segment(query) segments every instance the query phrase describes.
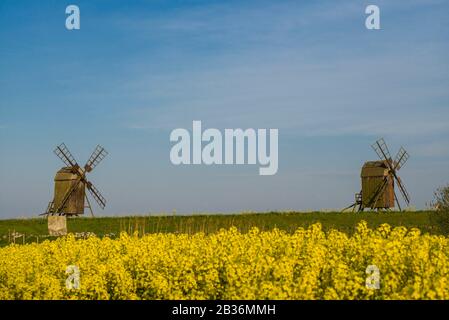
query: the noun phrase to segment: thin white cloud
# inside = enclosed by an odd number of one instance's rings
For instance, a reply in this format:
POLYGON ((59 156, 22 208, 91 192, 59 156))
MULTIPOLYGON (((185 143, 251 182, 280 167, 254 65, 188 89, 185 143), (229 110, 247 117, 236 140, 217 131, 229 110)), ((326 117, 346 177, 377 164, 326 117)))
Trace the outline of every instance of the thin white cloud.
MULTIPOLYGON (((155 68, 152 64, 138 63, 132 71, 136 77, 124 82, 126 90, 142 101, 147 101, 151 107, 145 107, 145 103, 127 119, 134 129, 156 128, 167 129, 187 125, 193 119, 200 119, 215 127, 250 126, 283 128, 301 135, 384 135, 411 136, 447 133, 449 114, 447 110, 449 81, 448 76, 447 44, 435 43, 431 46, 412 31, 398 37, 398 31, 390 30, 381 33, 382 41, 375 47, 364 35, 342 37, 342 33, 332 33, 333 28, 351 20, 363 21, 360 14, 363 3, 353 1, 336 5, 331 1, 301 6, 294 2, 239 6, 239 11, 229 4, 215 4, 172 11, 161 17, 148 17, 131 21, 117 19, 124 28, 137 29, 143 38, 160 37, 162 45, 176 46, 184 37, 188 39, 184 58, 178 56, 175 61, 196 60, 196 55, 189 55, 189 50, 200 44, 210 47, 220 44, 219 54, 199 54, 205 61, 194 65, 189 63, 162 73, 146 72, 155 68), (351 50, 364 46, 373 47, 373 52, 351 50)), ((403 6, 400 2, 380 1, 381 7, 395 12, 403 6)), ((415 0, 409 4, 415 7, 441 4, 441 1, 427 1, 415 0)))
POLYGON ((237 9, 233 3, 214 3, 206 5, 189 7, 166 12, 163 16, 155 16, 149 15, 142 19, 138 19, 122 16, 114 20, 120 27, 139 30, 142 37, 157 37, 163 39, 170 39, 174 36, 181 34, 188 36, 201 35, 197 40, 202 41, 220 40, 225 42, 230 41, 234 42, 235 38, 246 38, 253 43, 262 40, 275 40, 279 38, 279 34, 285 34, 303 27, 325 21, 336 21, 345 19, 359 12, 361 7, 357 2, 340 3, 337 7, 333 2, 304 5, 294 1, 278 3, 259 1, 253 4, 240 3, 237 9))
POLYGON ((410 136, 449 133, 449 108, 443 107, 448 98, 446 87, 448 81, 438 69, 442 67, 430 60, 422 60, 420 55, 409 54, 405 60, 399 52, 373 61, 368 57, 338 64, 326 63, 320 65, 310 58, 280 60, 274 55, 272 60, 265 63, 258 61, 250 62, 251 56, 242 56, 241 61, 223 60, 220 66, 206 70, 191 70, 177 75, 150 76, 129 82, 129 89, 144 99, 161 101, 158 107, 154 102, 150 108, 141 107, 133 116, 136 128, 160 128, 171 129, 194 119, 200 119, 216 127, 243 126, 274 127, 295 130, 298 134, 315 135, 403 135, 410 136), (435 83, 434 79, 439 77, 444 81, 435 83))
POLYGON ((420 143, 415 146, 414 146, 412 150, 414 155, 420 157, 448 157, 449 155, 449 143, 445 140, 441 140, 439 141, 433 141, 425 143, 420 143))
MULTIPOLYGON (((449 100, 447 89, 449 82, 447 75, 448 61, 442 53, 448 50, 447 44, 419 45, 420 39, 397 38, 393 32, 385 33, 383 40, 373 53, 365 52, 360 56, 349 49, 367 45, 364 37, 348 41, 348 48, 338 45, 338 41, 302 43, 313 35, 332 34, 333 23, 356 19, 362 5, 355 1, 336 6, 333 2, 298 7, 295 3, 243 7, 238 11, 224 4, 178 10, 163 17, 151 17, 126 23, 124 27, 141 29, 144 38, 156 34, 174 44, 180 35, 193 36, 188 46, 193 47, 199 42, 213 46, 218 42, 225 47, 219 55, 203 55, 207 62, 189 67, 189 64, 164 73, 145 72, 153 69, 151 64, 138 64, 133 72, 136 77, 125 81, 125 89, 142 101, 148 101, 149 107, 141 106, 128 120, 135 129, 151 128, 170 129, 195 119, 200 119, 216 127, 242 126, 274 127, 295 130, 298 134, 317 135, 405 135, 409 136, 447 133, 449 114, 445 105, 449 100), (317 23, 324 32, 307 32, 309 27, 301 29, 307 23, 317 23), (235 49, 237 43, 245 43, 238 51, 226 51, 227 46, 235 49), (336 50, 335 55, 325 54, 328 50, 336 50)), ((400 4, 383 1, 383 7, 397 10, 400 4)), ((413 1, 412 6, 429 5, 426 1, 413 1)), ((349 39, 337 34, 343 42, 349 39)), ((431 5, 438 5, 441 1, 434 1, 431 5)), ((196 58, 188 56, 180 61, 196 58)))

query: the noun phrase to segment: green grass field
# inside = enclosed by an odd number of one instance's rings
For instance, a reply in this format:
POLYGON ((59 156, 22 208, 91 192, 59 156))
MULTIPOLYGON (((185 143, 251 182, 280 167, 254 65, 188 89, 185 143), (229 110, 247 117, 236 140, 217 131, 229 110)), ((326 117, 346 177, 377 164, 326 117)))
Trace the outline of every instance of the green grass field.
MULTIPOLYGON (((394 226, 417 227, 424 233, 439 234, 438 228, 433 222, 431 211, 417 211, 415 212, 387 212, 379 213, 375 212, 353 213, 327 212, 311 212, 303 213, 299 212, 243 213, 239 214, 178 216, 174 215, 166 216, 131 216, 127 217, 73 218, 68 219, 68 231, 82 237, 88 232, 101 236, 107 235, 114 237, 124 231, 130 233, 139 232, 139 234, 164 232, 185 233, 203 232, 207 233, 214 232, 220 229, 235 226, 243 232, 255 226, 262 230, 277 228, 292 232, 299 227, 306 227, 319 221, 325 230, 333 228, 351 234, 357 224, 361 220, 367 221, 370 227, 376 227, 384 222, 394 226)), ((45 218, 36 218, 34 219, 22 219, 0 220, 0 247, 12 242, 19 243, 28 243, 48 239, 47 222, 45 218)))

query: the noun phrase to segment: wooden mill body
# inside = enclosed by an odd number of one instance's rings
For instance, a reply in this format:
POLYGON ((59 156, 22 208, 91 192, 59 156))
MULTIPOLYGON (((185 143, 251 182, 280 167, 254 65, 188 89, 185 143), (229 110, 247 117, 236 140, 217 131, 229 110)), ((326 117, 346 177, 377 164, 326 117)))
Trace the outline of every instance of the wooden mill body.
POLYGON ((362 195, 362 206, 374 209, 381 209, 394 208, 395 204, 394 185, 394 180, 389 171, 388 164, 384 161, 369 161, 364 164, 361 171, 362 195), (375 201, 374 197, 376 192, 384 182, 386 176, 387 183, 384 189, 379 195, 377 202, 373 203, 375 201))
POLYGON ((78 183, 77 187, 71 194, 69 198, 64 206, 60 212, 66 215, 80 215, 84 214, 85 202, 85 184, 81 181, 78 184, 79 176, 73 172, 70 167, 64 167, 57 172, 54 180, 55 184, 54 193, 54 208, 56 209, 60 207, 62 203, 64 198, 71 188, 78 183))

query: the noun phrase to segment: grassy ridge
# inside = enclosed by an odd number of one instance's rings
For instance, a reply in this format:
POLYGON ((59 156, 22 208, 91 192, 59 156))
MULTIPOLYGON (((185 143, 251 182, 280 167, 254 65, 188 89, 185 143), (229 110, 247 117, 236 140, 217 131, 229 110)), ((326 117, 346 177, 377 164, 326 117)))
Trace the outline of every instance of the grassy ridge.
MULTIPOLYGON (((145 233, 172 232, 177 233, 214 232, 222 228, 228 228, 235 225, 240 231, 244 232, 254 226, 262 230, 277 228, 292 232, 299 227, 307 227, 313 223, 320 222, 325 230, 332 228, 351 234, 359 221, 364 220, 368 222, 369 227, 374 228, 385 222, 393 226, 417 227, 424 233, 438 234, 438 230, 430 218, 432 211, 400 212, 379 213, 375 212, 353 213, 327 212, 310 212, 306 213, 294 212, 283 213, 281 212, 222 215, 168 216, 145 216, 82 218, 68 218, 68 231, 74 233, 81 233, 92 232, 99 236, 109 235, 113 237, 123 231, 131 233, 136 231, 141 234, 145 233)), ((0 246, 7 245, 11 239, 10 234, 14 232, 25 234, 25 242, 32 242, 44 239, 42 236, 48 235, 46 218, 30 219, 0 220, 0 246)), ((21 244, 24 239, 19 237, 16 242, 21 244)))

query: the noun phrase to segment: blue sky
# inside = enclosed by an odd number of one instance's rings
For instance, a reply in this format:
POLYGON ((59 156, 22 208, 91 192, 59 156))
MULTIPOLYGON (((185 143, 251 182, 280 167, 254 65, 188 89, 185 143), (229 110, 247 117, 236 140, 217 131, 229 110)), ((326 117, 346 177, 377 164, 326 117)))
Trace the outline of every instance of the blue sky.
POLYGON ((62 164, 52 151, 57 144, 65 142, 80 163, 84 163, 98 142, 110 152, 109 157, 89 176, 109 202, 103 214, 178 212, 221 212, 341 208, 350 203, 360 187, 359 175, 362 162, 377 158, 370 146, 379 136, 385 138, 393 155, 402 144, 412 156, 400 173, 416 207, 423 209, 437 187, 449 181, 449 1, 407 1, 47 1, 1 1, 0 7, 0 217, 35 216, 43 211, 52 196, 53 176, 62 164), (273 176, 258 176, 258 166, 173 166, 169 159, 171 131, 176 128, 191 128, 193 120, 201 120, 205 128, 279 128, 279 172, 273 176), (365 6, 376 3, 381 9, 381 30, 371 32, 365 28, 365 6), (70 4, 78 5, 81 12, 81 30, 69 31, 65 28, 65 7, 70 4))

